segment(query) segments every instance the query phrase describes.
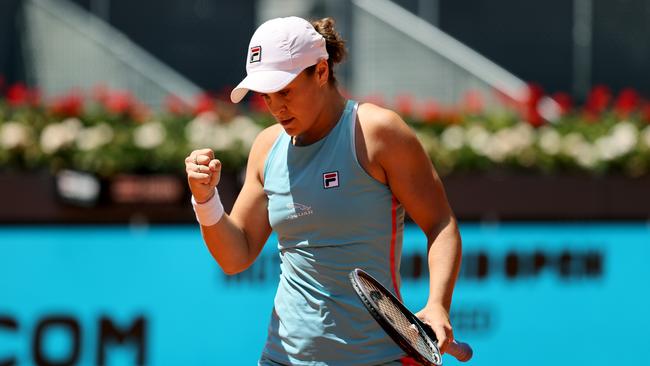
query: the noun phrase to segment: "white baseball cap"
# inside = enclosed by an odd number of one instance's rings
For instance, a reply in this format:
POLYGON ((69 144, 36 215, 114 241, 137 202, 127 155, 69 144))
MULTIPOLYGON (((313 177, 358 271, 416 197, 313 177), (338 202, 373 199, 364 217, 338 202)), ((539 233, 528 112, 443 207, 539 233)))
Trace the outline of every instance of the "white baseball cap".
POLYGON ((310 23, 304 19, 292 16, 293 17, 277 18, 267 21, 258 27, 250 41, 246 63, 247 75, 231 93, 231 102, 236 103, 241 101, 249 90, 265 93, 272 93, 281 90, 293 80, 300 72, 324 59, 328 59, 328 54, 326 48, 326 41, 322 35, 318 33, 310 23))

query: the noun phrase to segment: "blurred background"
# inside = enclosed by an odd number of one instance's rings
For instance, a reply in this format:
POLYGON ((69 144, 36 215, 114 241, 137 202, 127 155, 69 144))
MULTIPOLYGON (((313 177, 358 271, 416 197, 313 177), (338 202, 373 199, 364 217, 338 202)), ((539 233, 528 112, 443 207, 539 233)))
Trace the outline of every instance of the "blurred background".
MULTIPOLYGON (((650 0, 493 1, 475 0, 237 0, 1 0, 0 13, 0 365, 255 365, 264 344, 279 272, 276 238, 272 236, 252 268, 240 274, 226 277, 206 250, 192 211, 184 175, 184 158, 195 148, 211 147, 225 164, 219 190, 228 211, 240 189, 249 147, 259 130, 273 123, 262 101, 251 94, 240 106, 229 103, 229 90, 243 78, 248 40, 258 25, 273 17, 293 15, 309 18, 334 17, 350 55, 335 71, 344 95, 395 109, 413 128, 443 180, 451 205, 461 224, 465 255, 451 313, 456 337, 475 346, 474 364, 576 365, 607 362, 640 365, 650 363, 649 354, 635 351, 647 346, 650 234, 650 0)), ((426 237, 410 222, 405 233, 401 270, 403 298, 410 309, 419 310, 427 298, 426 237)))

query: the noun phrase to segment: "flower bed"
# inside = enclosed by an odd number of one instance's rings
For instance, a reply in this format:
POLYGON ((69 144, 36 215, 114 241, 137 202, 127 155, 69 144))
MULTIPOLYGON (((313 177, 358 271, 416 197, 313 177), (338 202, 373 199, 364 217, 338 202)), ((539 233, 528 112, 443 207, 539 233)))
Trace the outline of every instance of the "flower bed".
MULTIPOLYGON (((184 158, 192 149, 206 147, 214 149, 226 168, 236 172, 243 168, 253 139, 261 129, 273 122, 265 112, 260 100, 253 98, 245 109, 209 95, 199 96, 191 106, 177 98, 169 96, 164 111, 153 113, 129 93, 100 87, 90 92, 72 91, 65 95, 45 101, 33 90, 19 84, 8 87, 0 101, 0 166, 5 170, 22 170, 47 169, 53 172, 70 169, 92 173, 104 178, 126 173, 139 174, 162 173, 183 174, 184 158)), ((418 102, 406 96, 400 97, 390 106, 398 111, 413 128, 441 175, 492 170, 522 172, 536 174, 559 174, 574 173, 596 175, 614 174, 635 177, 648 175, 650 167, 650 107, 634 91, 624 90, 615 99, 605 87, 596 87, 582 108, 573 108, 565 95, 554 95, 562 109, 552 122, 545 121, 537 112, 542 93, 531 87, 531 101, 523 105, 511 104, 511 108, 491 113, 483 111, 480 96, 471 93, 459 106, 442 108, 433 101, 418 102)))

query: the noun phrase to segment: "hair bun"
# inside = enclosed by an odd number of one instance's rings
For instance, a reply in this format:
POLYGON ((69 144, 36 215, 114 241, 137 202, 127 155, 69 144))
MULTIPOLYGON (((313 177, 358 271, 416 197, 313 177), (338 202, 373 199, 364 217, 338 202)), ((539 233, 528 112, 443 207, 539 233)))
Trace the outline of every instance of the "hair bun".
POLYGON ((317 20, 310 21, 315 30, 325 38, 326 42, 326 49, 328 53, 330 65, 341 62, 347 54, 347 50, 345 48, 345 41, 335 29, 335 20, 331 16, 317 20))

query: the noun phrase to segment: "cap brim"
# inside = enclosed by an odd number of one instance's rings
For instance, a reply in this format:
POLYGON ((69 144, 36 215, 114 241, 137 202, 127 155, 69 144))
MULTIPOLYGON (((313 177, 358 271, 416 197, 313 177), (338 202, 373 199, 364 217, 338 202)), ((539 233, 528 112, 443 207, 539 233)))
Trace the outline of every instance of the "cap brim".
POLYGON ((233 89, 230 96, 233 103, 238 103, 242 100, 249 90, 251 90, 262 93, 271 93, 276 92, 282 89, 287 85, 298 75, 300 71, 293 71, 289 72, 285 71, 274 71, 258 71, 250 74, 241 81, 238 86, 233 89))

